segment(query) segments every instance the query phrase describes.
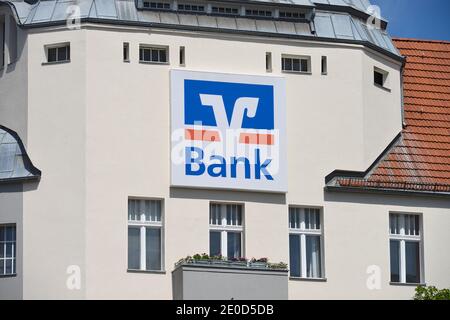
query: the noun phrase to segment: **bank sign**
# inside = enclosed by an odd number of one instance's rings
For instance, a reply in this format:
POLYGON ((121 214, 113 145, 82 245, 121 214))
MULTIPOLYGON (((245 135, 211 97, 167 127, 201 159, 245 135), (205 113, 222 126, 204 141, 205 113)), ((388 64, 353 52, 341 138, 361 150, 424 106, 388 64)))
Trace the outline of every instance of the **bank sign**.
POLYGON ((239 75, 171 70, 171 186, 185 187, 276 192, 287 192, 286 137, 286 104, 284 79, 276 77, 239 75))

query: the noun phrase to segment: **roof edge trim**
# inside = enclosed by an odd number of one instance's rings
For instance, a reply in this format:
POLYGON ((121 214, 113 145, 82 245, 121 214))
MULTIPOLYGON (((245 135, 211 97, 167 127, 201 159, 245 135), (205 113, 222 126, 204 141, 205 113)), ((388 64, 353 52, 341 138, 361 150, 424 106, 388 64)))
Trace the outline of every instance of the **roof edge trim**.
MULTIPOLYGON (((142 22, 128 21, 120 21, 112 19, 86 17, 80 19, 80 23, 89 23, 109 25, 114 25, 155 28, 170 29, 188 31, 197 31, 213 33, 222 32, 233 34, 252 35, 274 38, 306 40, 312 41, 361 45, 378 52, 396 61, 403 63, 405 62, 405 57, 393 53, 368 41, 362 40, 356 40, 331 38, 303 35, 284 34, 256 31, 237 30, 227 29, 213 29, 206 27, 165 24, 163 23, 142 22)), ((22 25, 22 28, 29 29, 66 25, 66 21, 51 21, 49 22, 35 23, 22 25)))
POLYGON ((0 183, 15 182, 19 181, 40 180, 42 173, 39 169, 34 166, 29 156, 21 139, 17 133, 13 130, 2 125, 0 125, 0 128, 10 134, 17 142, 22 153, 23 160, 25 169, 26 169, 33 175, 31 176, 24 177, 10 178, 0 179, 0 183))
POLYGON ((325 177, 325 183, 328 185, 334 180, 338 178, 358 178, 362 179, 368 176, 370 173, 378 164, 390 151, 400 140, 402 136, 402 132, 400 132, 390 143, 376 159, 369 167, 367 170, 363 171, 339 170, 339 169, 332 172, 325 177))

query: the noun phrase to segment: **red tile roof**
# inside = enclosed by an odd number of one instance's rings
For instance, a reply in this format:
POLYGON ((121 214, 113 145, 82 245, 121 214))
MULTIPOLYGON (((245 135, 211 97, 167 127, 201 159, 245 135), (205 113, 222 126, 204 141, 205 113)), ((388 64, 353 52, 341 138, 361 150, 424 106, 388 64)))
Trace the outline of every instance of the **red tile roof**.
POLYGON ((337 176, 334 180, 334 186, 343 187, 435 192, 444 193, 450 193, 450 42, 438 41, 428 41, 408 39, 395 39, 394 42, 402 55, 406 57, 406 65, 404 71, 404 114, 405 128, 394 143, 364 175, 360 176, 353 174, 337 176))

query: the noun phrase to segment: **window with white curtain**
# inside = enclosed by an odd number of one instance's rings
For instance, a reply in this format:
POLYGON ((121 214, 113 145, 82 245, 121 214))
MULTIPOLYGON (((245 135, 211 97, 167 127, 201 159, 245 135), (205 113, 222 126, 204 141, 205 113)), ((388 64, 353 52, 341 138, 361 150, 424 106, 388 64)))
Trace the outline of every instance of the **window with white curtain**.
POLYGON ((162 210, 162 202, 159 200, 151 200, 129 199, 128 202, 128 269, 133 270, 139 270, 158 271, 163 270, 163 233, 162 210))
POLYGON ((422 246, 421 225, 421 215, 413 214, 390 213, 390 258, 391 282, 396 283, 421 283, 422 246))
POLYGON ((0 276, 15 275, 16 273, 16 225, 0 225, 0 276))
POLYGON ((322 244, 323 240, 321 213, 321 209, 313 208, 289 207, 289 227, 290 273, 291 277, 319 279, 324 277, 323 272, 322 244))
POLYGON ((243 251, 243 210, 242 205, 236 204, 220 204, 212 203, 210 206, 210 256, 217 256, 221 255, 228 258, 228 259, 237 258, 244 256, 243 251))

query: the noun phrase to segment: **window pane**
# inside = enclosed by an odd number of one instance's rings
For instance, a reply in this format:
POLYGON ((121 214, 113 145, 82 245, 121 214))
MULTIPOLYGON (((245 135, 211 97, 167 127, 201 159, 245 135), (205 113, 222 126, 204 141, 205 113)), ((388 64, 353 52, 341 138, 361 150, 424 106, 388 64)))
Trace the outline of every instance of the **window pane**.
POLYGON ((4 247, 4 243, 0 242, 0 258, 3 258, 4 256, 4 249, 5 251, 4 247))
POLYGON ((283 59, 285 60, 285 70, 290 71, 292 71, 292 59, 287 58, 283 59))
POLYGON ((306 236, 306 255, 307 273, 307 277, 316 278, 321 278, 321 263, 320 240, 320 236, 306 236))
POLYGON ((9 258, 13 257, 13 243, 6 243, 6 253, 5 257, 9 258))
POLYGON ((4 275, 5 274, 4 271, 4 262, 5 260, 0 259, 0 275, 4 275))
POLYGON ((420 246, 419 242, 405 242, 406 250, 406 283, 420 283, 420 246))
POLYGON ((301 275, 300 251, 300 236, 298 235, 289 235, 289 241, 290 259, 290 263, 289 267, 290 271, 290 275, 293 277, 300 277, 301 275))
POLYGON ((0 226, 0 241, 4 241, 5 239, 5 231, 6 227, 0 226))
POLYGON ((143 60, 146 61, 151 61, 150 56, 150 49, 143 49, 143 60))
POLYGON ((157 228, 147 228, 146 231, 146 270, 161 270, 161 229, 157 228))
POLYGON ((301 70, 302 72, 306 72, 310 71, 308 69, 308 60, 306 59, 301 59, 301 70))
POLYGON ((420 217, 417 215, 414 216, 415 220, 415 235, 420 235, 420 217))
POLYGON ((6 241, 15 241, 15 227, 13 226, 8 226, 10 227, 6 227, 6 241))
POLYGON ((57 61, 57 49, 55 48, 49 48, 48 51, 48 62, 53 62, 57 61))
POLYGON ((390 240, 390 264, 391 278, 391 282, 400 282, 400 261, 399 263, 400 255, 400 241, 396 240, 390 240))
POLYGON ((384 77, 382 73, 375 71, 374 72, 374 80, 375 84, 382 86, 384 85, 384 77))
POLYGON ((131 269, 140 269, 140 229, 138 228, 128 228, 128 268, 131 269))
POLYGON ((293 65, 292 67, 293 71, 300 71, 300 63, 299 59, 293 59, 293 65))
POLYGON ((210 224, 213 225, 221 225, 221 218, 220 209, 220 205, 216 204, 211 204, 210 207, 210 224))
POLYGON ((211 230, 210 235, 210 256, 217 256, 221 255, 221 233, 219 232, 212 232, 211 230))
POLYGON ((166 50, 164 49, 160 50, 159 51, 159 61, 162 62, 166 62, 167 60, 166 54, 166 50))
POLYGON ((60 47, 60 49, 59 47, 57 51, 58 53, 58 61, 63 61, 67 60, 66 55, 66 47, 60 47))
POLYGON ((228 249, 227 256, 229 258, 237 258, 241 257, 241 233, 229 232, 227 234, 227 243, 228 249))
POLYGON ((6 274, 12 274, 12 261, 11 259, 7 259, 5 262, 6 272, 6 274))
POLYGON ((158 51, 160 51, 156 49, 152 49, 151 52, 151 61, 156 62, 160 61, 159 60, 159 56, 158 51))

